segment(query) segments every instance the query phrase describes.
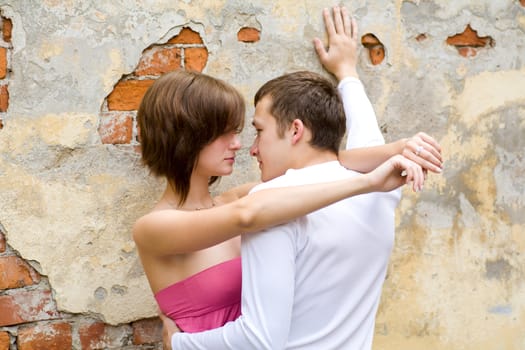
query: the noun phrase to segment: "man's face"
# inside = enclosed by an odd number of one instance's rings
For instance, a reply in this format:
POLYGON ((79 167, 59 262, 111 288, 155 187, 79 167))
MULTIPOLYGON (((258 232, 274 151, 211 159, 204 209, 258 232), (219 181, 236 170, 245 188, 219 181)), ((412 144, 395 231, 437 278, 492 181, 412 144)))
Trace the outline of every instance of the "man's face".
POLYGON ((270 96, 265 96, 256 104, 255 112, 252 124, 256 130, 257 134, 253 144, 250 149, 250 154, 257 158, 261 172, 261 181, 267 181, 284 174, 291 166, 291 138, 289 137, 290 130, 286 131, 284 137, 279 137, 278 132, 278 127, 276 119, 271 115, 270 110, 272 101, 270 96))

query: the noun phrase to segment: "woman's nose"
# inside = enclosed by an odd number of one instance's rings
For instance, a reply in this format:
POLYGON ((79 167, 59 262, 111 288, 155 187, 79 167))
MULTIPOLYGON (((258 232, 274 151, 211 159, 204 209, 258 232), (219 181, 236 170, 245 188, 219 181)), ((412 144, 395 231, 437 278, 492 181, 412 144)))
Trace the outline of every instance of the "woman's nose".
POLYGON ((231 144, 230 143, 231 148, 236 149, 240 149, 241 147, 241 143, 239 135, 235 134, 233 138, 231 144))

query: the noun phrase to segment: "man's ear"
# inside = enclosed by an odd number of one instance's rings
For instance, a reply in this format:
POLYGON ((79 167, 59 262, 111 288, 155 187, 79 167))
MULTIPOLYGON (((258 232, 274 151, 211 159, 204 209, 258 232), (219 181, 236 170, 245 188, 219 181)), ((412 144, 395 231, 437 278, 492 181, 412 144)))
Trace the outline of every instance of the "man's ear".
POLYGON ((292 132, 292 145, 293 145, 299 142, 303 136, 305 128, 305 127, 303 123, 300 119, 294 119, 292 123, 290 128, 292 132))

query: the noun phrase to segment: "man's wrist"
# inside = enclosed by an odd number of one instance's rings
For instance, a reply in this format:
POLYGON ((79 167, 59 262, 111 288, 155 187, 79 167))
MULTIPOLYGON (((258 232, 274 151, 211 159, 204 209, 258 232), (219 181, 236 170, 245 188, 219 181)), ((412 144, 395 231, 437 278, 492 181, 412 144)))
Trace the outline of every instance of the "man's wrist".
POLYGON ((338 89, 345 89, 343 88, 349 84, 362 86, 361 87, 361 88, 365 88, 364 87, 360 79, 350 76, 348 76, 342 79, 343 80, 338 81, 337 85, 338 89))
POLYGON ((356 69, 354 68, 348 68, 350 69, 345 69, 340 71, 335 74, 336 77, 339 82, 346 78, 351 77, 358 79, 359 79, 359 76, 356 69))

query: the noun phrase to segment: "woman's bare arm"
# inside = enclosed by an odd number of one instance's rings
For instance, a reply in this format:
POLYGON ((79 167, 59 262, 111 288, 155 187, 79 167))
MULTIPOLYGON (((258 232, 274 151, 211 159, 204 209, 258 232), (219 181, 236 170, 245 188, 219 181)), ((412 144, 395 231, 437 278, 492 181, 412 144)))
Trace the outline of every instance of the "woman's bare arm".
POLYGON ((133 228, 133 237, 140 250, 158 256, 164 256, 187 253, 213 246, 243 233, 258 231, 262 229, 287 222, 340 200, 356 195, 374 191, 389 191, 411 181, 414 190, 420 190, 424 181, 424 175, 420 166, 400 155, 394 156, 370 173, 344 180, 326 183, 262 190, 225 205, 197 211, 163 210, 152 212, 138 219, 133 228), (403 169, 407 173, 406 177, 400 176, 403 169))
POLYGON ((430 136, 422 132, 420 132, 408 139, 401 139, 397 141, 383 145, 345 150, 339 151, 339 159, 342 165, 349 169, 364 173, 370 172, 382 163, 391 157, 397 154, 402 155, 418 164, 423 168, 435 173, 441 173, 442 169, 442 163, 441 148, 438 142, 430 136))

